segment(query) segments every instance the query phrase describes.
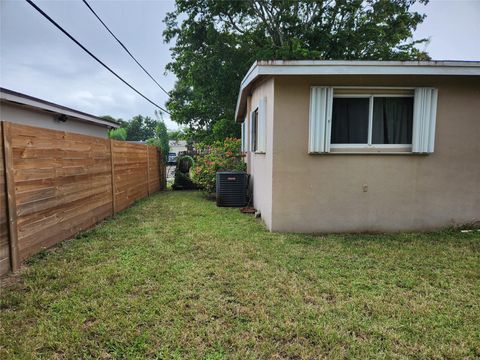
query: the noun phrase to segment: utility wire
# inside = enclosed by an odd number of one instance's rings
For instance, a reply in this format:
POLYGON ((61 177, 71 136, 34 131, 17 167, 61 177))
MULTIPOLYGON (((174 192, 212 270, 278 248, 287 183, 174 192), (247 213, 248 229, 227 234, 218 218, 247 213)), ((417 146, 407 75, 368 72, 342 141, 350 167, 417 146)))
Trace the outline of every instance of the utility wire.
POLYGON ((122 47, 137 64, 158 86, 163 92, 169 96, 169 94, 156 80, 140 63, 132 54, 127 48, 117 37, 102 20, 99 16, 92 8, 88 3, 86 0, 83 0, 83 2, 88 8, 92 13, 112 36, 122 47))
POLYGON ((24 0, 28 3, 34 8, 43 16, 75 43, 94 59, 125 84, 146 100, 156 107, 168 114, 171 115, 171 113, 141 93, 141 92, 131 85, 119 75, 98 58, 84 46, 71 35, 57 23, 47 14, 41 9, 31 0, 24 0))

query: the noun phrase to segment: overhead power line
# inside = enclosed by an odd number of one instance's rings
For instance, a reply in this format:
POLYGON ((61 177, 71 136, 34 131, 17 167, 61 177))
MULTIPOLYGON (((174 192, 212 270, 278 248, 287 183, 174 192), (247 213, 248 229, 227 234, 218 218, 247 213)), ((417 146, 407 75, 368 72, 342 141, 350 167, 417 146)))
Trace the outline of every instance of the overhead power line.
POLYGON ((122 47, 137 64, 157 85, 163 92, 169 96, 169 94, 157 81, 140 63, 132 54, 127 48, 118 38, 109 28, 99 16, 92 8, 86 0, 83 0, 83 2, 88 8, 92 13, 112 36, 122 47))
POLYGON ((94 59, 125 84, 142 97, 153 105, 166 113, 171 115, 171 113, 162 107, 151 100, 130 84, 97 57, 78 41, 64 29, 47 14, 41 9, 31 0, 26 0, 27 4, 28 3, 34 8, 43 16, 75 43, 83 50, 94 59))

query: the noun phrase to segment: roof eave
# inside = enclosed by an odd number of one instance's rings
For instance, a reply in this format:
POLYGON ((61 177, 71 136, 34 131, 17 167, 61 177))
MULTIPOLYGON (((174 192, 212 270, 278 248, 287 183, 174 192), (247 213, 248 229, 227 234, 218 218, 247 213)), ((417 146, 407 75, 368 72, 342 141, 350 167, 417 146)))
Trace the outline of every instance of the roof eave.
POLYGON ((241 85, 235 113, 235 120, 242 123, 245 111, 247 95, 252 83, 257 77, 265 75, 296 75, 300 76, 313 75, 411 75, 438 76, 480 76, 480 62, 474 61, 363 61, 344 61, 302 60, 294 61, 273 60, 269 61, 256 61, 251 67, 242 81, 241 85))
POLYGON ((85 113, 60 105, 19 93, 6 89, 0 88, 0 100, 3 101, 22 106, 39 111, 45 111, 57 114, 62 114, 79 121, 90 123, 99 126, 110 128, 117 128, 121 126, 117 123, 112 121, 109 121, 99 117, 85 113))
POLYGON ((243 79, 240 86, 239 96, 237 100, 235 115, 235 122, 242 122, 245 114, 244 110, 246 106, 247 95, 247 91, 254 79, 258 77, 258 61, 255 61, 252 65, 243 79))

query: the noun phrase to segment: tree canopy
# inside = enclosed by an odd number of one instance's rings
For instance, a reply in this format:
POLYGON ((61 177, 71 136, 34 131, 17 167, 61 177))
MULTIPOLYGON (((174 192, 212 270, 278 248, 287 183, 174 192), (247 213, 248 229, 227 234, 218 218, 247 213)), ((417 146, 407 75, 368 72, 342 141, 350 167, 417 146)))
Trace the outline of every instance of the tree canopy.
POLYGON ((197 140, 212 141, 230 136, 239 136, 239 128, 233 121, 236 100, 241 79, 255 60, 281 59, 286 60, 300 59, 387 60, 422 60, 430 58, 426 53, 418 49, 417 45, 424 43, 426 39, 413 40, 413 32, 425 16, 411 9, 415 3, 427 4, 429 0, 317 0, 307 1, 285 0, 250 0, 240 1, 218 0, 176 0, 176 9, 166 15, 164 37, 166 42, 176 42, 171 49, 173 61, 167 65, 167 70, 172 71, 178 79, 167 104, 173 120, 186 126, 197 135, 197 140))
POLYGON ((147 116, 137 115, 128 121, 121 119, 117 119, 109 115, 102 116, 102 118, 111 121, 117 122, 120 126, 119 131, 111 134, 119 140, 134 141, 145 141, 151 138, 156 137, 158 124, 164 120, 159 118, 155 112, 157 119, 147 116), (126 138, 122 138, 124 133, 121 129, 126 129, 126 138))
POLYGON ((109 138, 116 140, 118 140, 125 141, 127 138, 127 130, 124 128, 120 127, 120 128, 110 130, 108 134, 109 138))
POLYGON ((184 129, 179 128, 181 129, 175 130, 168 130, 167 135, 168 133, 168 139, 171 140, 177 141, 182 140, 188 140, 188 137, 184 129))
POLYGON ((148 116, 137 115, 132 118, 126 125, 127 133, 127 141, 145 141, 151 138, 155 137, 158 124, 158 121, 148 116))
POLYGON ((149 138, 147 141, 148 144, 156 146, 161 149, 163 155, 165 160, 169 159, 168 158, 168 154, 170 149, 169 142, 168 132, 167 128, 165 124, 162 120, 158 120, 156 128, 154 137, 149 138))
POLYGON ((139 115, 135 116, 129 121, 125 121, 121 119, 116 119, 109 115, 102 116, 102 118, 119 123, 120 127, 117 129, 113 129, 109 131, 109 138, 126 141, 145 141, 150 145, 158 146, 162 151, 163 155, 167 158, 169 150, 169 137, 168 130, 163 120, 161 113, 155 111, 155 115, 156 119, 146 116, 139 115))

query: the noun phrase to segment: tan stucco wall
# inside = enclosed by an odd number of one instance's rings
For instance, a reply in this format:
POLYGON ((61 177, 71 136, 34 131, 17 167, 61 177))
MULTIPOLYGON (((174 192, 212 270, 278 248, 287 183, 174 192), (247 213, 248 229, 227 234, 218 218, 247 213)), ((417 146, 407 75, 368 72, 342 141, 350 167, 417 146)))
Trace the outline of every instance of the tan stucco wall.
MULTIPOLYGON (((272 222, 272 161, 273 149, 272 144, 273 135, 274 79, 269 79, 257 85, 252 95, 247 101, 247 129, 250 129, 250 112, 257 107, 259 102, 263 97, 267 97, 266 106, 266 138, 266 150, 265 154, 258 154, 249 152, 246 159, 247 163, 247 171, 251 176, 251 184, 253 187, 253 197, 254 201, 253 205, 257 210, 261 212, 261 216, 267 227, 271 230, 272 222)), ((248 135, 248 141, 251 139, 248 135)))
MULTIPOLYGON (((269 228, 275 231, 314 232, 339 232, 425 230, 480 220, 480 79, 460 77, 408 77, 404 76, 376 77, 349 76, 339 77, 301 77, 279 76, 274 79, 275 88, 273 132, 269 129, 268 136, 270 147, 273 139, 272 206, 271 222, 269 228), (434 153, 429 155, 367 155, 339 154, 311 155, 307 153, 308 133, 309 93, 311 85, 340 86, 433 86, 439 89, 437 121, 434 153), (368 192, 363 191, 364 185, 368 186, 368 192)), ((268 176, 269 172, 257 166, 251 166, 252 176, 268 176)), ((262 191, 266 192, 267 181, 262 181, 262 191)), ((262 207, 268 208, 267 200, 262 198, 262 207)))
POLYGON ((106 138, 108 137, 108 130, 106 127, 88 123, 69 118, 66 122, 60 122, 55 119, 55 115, 44 111, 38 111, 2 102, 0 105, 0 119, 4 121, 45 128, 99 137, 106 138))

